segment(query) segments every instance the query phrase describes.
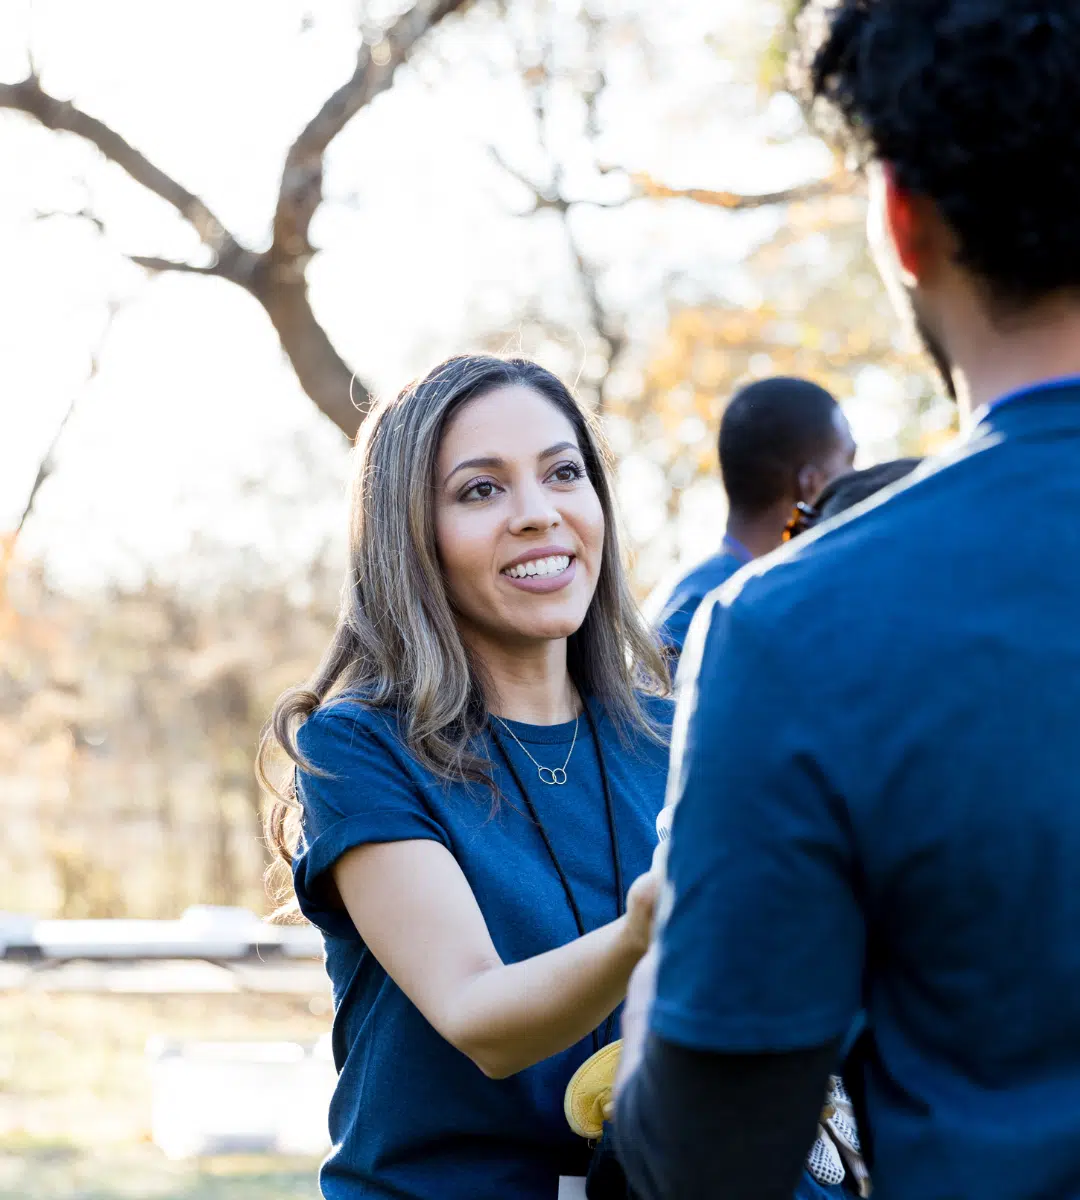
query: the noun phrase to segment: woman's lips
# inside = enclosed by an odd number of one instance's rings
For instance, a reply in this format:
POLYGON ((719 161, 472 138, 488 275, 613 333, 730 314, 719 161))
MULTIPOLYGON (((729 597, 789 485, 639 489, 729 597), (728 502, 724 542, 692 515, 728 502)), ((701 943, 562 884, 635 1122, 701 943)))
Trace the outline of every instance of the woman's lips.
POLYGON ((520 590, 537 594, 551 593, 565 588, 572 582, 576 572, 577 557, 572 557, 567 568, 557 574, 539 575, 516 577, 501 572, 500 577, 510 585, 520 590))

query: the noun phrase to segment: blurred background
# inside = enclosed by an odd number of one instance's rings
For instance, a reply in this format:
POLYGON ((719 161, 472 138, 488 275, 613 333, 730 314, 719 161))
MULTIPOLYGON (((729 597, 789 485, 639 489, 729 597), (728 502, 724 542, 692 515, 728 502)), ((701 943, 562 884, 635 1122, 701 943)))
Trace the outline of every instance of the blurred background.
MULTIPOLYGON (((176 919, 193 904, 267 912, 253 757, 260 728, 279 690, 310 673, 331 630, 343 558, 343 490, 350 439, 372 395, 397 388, 447 354, 475 348, 530 354, 560 374, 602 415, 612 447, 636 590, 643 599, 672 569, 713 552, 725 510, 715 471, 715 429, 726 398, 738 383, 775 373, 807 374, 839 395, 860 444, 860 466, 901 453, 929 453, 950 436, 954 414, 898 329, 864 247, 862 185, 808 130, 782 79, 792 0, 661 5, 641 0, 400 0, 196 0, 148 5, 130 0, 6 0, 0 10, 0 215, 5 267, 0 297, 0 811, 5 827, 0 909, 9 919, 176 919)), ((153 1055, 163 1039, 308 1046, 328 1029, 330 1002, 315 962, 276 983, 210 965, 173 974, 81 970, 71 954, 64 966, 0 964, 0 1196, 315 1197, 311 1160, 247 1154, 167 1156, 152 1141, 153 1055)))

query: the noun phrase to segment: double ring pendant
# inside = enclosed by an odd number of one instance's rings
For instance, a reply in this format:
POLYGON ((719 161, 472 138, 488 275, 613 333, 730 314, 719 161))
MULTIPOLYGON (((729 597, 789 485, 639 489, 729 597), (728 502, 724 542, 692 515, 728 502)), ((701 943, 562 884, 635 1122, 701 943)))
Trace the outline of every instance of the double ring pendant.
POLYGON ((574 733, 569 752, 563 766, 554 768, 540 765, 506 722, 500 716, 495 718, 506 730, 535 767, 541 782, 549 786, 563 786, 568 782, 567 767, 575 747, 580 721, 580 712, 575 720, 574 733))

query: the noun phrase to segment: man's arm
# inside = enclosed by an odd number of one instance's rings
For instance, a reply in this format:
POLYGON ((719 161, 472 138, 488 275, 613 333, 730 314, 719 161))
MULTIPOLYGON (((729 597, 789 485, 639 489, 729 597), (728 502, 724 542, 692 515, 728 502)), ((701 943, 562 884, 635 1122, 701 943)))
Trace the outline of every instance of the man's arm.
POLYGON ((640 1200, 734 1200, 791 1200, 814 1135, 828 1077, 839 1053, 839 1040, 814 1049, 775 1054, 723 1054, 685 1049, 649 1033, 639 1068, 625 1081, 618 1101, 614 1128, 618 1153, 631 1187, 640 1200))

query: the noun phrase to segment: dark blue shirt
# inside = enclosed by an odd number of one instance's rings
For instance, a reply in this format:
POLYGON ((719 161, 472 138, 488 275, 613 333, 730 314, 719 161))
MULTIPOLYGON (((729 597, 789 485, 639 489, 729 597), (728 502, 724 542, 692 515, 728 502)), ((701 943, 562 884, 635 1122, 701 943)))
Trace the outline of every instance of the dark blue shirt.
MULTIPOLYGON (((332 1042, 339 1080, 329 1113, 333 1149, 320 1174, 323 1195, 333 1200, 373 1197, 455 1200, 556 1200, 559 1176, 586 1174, 589 1146, 569 1129, 563 1110, 564 1091, 572 1074, 594 1049, 591 1038, 505 1080, 492 1080, 437 1033, 367 950, 346 912, 326 905, 320 883, 341 854, 360 844, 412 839, 436 840, 454 854, 474 893, 503 962, 518 962, 574 940, 578 935, 571 909, 547 851, 496 751, 489 749, 502 798, 495 815, 487 788, 443 782, 418 764, 403 746, 392 714, 343 699, 319 709, 300 730, 299 745, 310 762, 333 777, 298 772, 304 838, 293 873, 302 912, 323 931, 335 1008, 332 1042)), ((511 737, 502 737, 568 877, 588 931, 617 918, 612 852, 596 750, 583 719, 563 786, 546 786, 511 737)), ((650 866, 667 772, 667 747, 637 732, 621 737, 611 721, 593 705, 614 805, 625 887, 650 866)), ((547 727, 508 723, 542 765, 561 766, 570 748, 575 723, 547 727)), ((647 707, 666 732, 672 711, 670 701, 648 700, 647 707)))
POLYGON ((725 544, 721 551, 695 567, 678 581, 660 611, 657 627, 664 644, 670 648, 676 661, 681 654, 692 619, 702 602, 709 593, 723 584, 751 559, 725 544))
POLYGON ((673 747, 676 808, 669 865, 670 892, 652 1029, 671 1043, 725 1053, 810 1048, 843 1037, 862 1006, 868 1019, 863 1073, 875 1185, 879 1199, 1080 1197, 1080 387, 1079 383, 1017 396, 991 410, 956 452, 893 492, 794 542, 711 597, 691 633, 673 747))

